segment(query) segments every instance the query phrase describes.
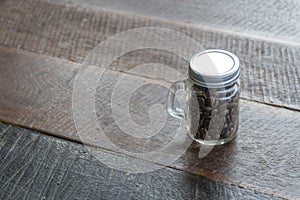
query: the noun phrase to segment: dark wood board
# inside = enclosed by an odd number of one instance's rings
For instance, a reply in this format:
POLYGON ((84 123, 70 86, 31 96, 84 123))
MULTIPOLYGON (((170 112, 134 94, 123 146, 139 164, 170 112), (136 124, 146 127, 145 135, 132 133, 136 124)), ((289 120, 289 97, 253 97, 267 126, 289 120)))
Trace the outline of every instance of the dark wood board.
MULTIPOLYGON (((177 161, 171 167, 201 175, 206 177, 272 195, 284 198, 299 198, 300 194, 298 189, 300 185, 299 135, 300 117, 299 112, 248 101, 241 100, 240 127, 236 140, 230 144, 214 149, 205 159, 199 160, 198 155, 199 148, 193 146, 177 161)), ((72 91, 75 77, 80 65, 67 61, 21 51, 13 48, 1 47, 1 52, 0 79, 1 83, 0 92, 0 120, 9 123, 41 131, 48 134, 74 141, 80 142, 76 132, 72 110, 72 91)), ((126 74, 109 70, 101 84, 106 90, 96 93, 96 104, 98 118, 103 128, 114 143, 130 151, 145 151, 154 148, 153 143, 128 138, 120 133, 112 117, 110 109, 110 94, 117 79, 126 74)), ((135 97, 132 102, 139 101, 138 106, 149 102, 164 104, 167 89, 153 90, 151 86, 143 92, 154 94, 152 99, 135 97), (157 99, 155 95, 162 95, 157 99), (159 101, 152 102, 153 98, 159 101)), ((160 80, 155 80, 132 75, 128 75, 130 79, 138 81, 155 81, 165 85, 169 84, 160 80)), ((145 107, 135 108, 137 114, 133 113, 133 118, 145 119, 145 107)), ((111 149, 111 145, 97 141, 91 144, 106 149, 111 149)), ((177 121, 171 121, 171 128, 165 129, 166 133, 173 133, 172 125, 176 125, 177 121)), ((85 131, 89 133, 89 126, 85 131)), ((95 71, 101 69, 95 67, 95 71)), ((89 137, 95 137, 92 133, 89 137)), ((84 90, 89 88, 81 88, 84 90)))
MULTIPOLYGON (((205 199, 254 199, 279 199, 264 194, 208 179, 203 177, 176 170, 175 169, 165 168, 155 172, 135 174, 127 173, 110 168, 101 163, 87 152, 84 146, 74 143, 56 138, 51 137, 29 130, 0 123, 0 198, 5 199, 115 199, 205 199)), ((141 160, 138 162, 145 162, 141 160)))
MULTIPOLYGON (((271 0, 267 1, 253 0, 235 0, 237 1, 225 0, 221 1, 215 0, 208 1, 202 0, 187 0, 183 1, 177 0, 166 0, 162 1, 158 0, 86 0, 53 0, 58 3, 73 3, 81 5, 84 4, 96 7, 108 9, 118 12, 122 12, 154 18, 196 25, 212 29, 219 30, 233 34, 243 34, 252 37, 261 37, 270 41, 281 41, 293 43, 299 43, 300 31, 299 18, 300 0, 271 0)), ((43 0, 49 2, 51 1, 43 0)))
MULTIPOLYGON (((52 56, 78 62, 82 62, 89 52, 95 48, 100 42, 117 33, 135 28, 146 27, 156 27, 167 28, 181 32, 193 38, 203 46, 203 49, 212 48, 220 48, 234 52, 241 59, 242 73, 241 79, 242 91, 242 97, 246 99, 262 102, 299 110, 300 106, 299 87, 300 89, 300 54, 299 45, 293 45, 288 43, 264 40, 259 38, 251 37, 206 29, 205 27, 174 23, 167 21, 146 18, 104 10, 95 7, 69 4, 65 5, 47 2, 33 1, 3 1, 0 7, 0 44, 15 47, 33 52, 52 56)), ((114 64, 111 68, 120 71, 127 71, 137 64, 148 62, 158 62, 170 66, 179 67, 181 72, 186 72, 187 67, 187 63, 172 54, 171 55, 160 51, 147 51, 143 52, 132 52, 119 60, 119 62, 114 64)), ((141 42, 152 37, 146 34, 139 40, 129 42, 141 42)), ((95 56, 94 63, 95 65, 102 63, 95 56)), ((114 54, 114 49, 104 52, 110 55, 114 54)), ((187 49, 179 49, 184 53, 187 49)))

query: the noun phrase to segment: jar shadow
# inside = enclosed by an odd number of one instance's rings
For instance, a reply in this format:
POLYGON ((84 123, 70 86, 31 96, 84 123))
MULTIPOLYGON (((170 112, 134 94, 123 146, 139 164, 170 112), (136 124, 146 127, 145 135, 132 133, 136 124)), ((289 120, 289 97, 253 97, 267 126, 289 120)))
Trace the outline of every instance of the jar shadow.
POLYGON ((215 146, 208 154, 208 155, 203 158, 199 159, 199 150, 201 146, 198 143, 194 142, 191 145, 184 156, 182 161, 179 161, 184 169, 189 172, 200 175, 217 180, 222 180, 228 174, 234 173, 234 168, 236 160, 237 148, 237 140, 235 139, 230 142, 222 145, 215 146))

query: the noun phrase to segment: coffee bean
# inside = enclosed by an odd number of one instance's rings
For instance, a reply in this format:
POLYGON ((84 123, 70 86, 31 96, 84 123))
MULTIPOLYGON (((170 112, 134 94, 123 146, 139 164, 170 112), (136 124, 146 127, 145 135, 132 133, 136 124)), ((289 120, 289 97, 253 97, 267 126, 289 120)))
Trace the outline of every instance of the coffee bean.
POLYGON ((207 106, 202 110, 209 115, 211 113, 212 109, 211 107, 207 106))
POLYGON ((212 104, 210 99, 208 98, 206 99, 205 100, 205 106, 210 107, 212 107, 212 104))
POLYGON ((203 109, 205 106, 205 101, 203 97, 202 97, 198 98, 198 100, 199 108, 203 109))
POLYGON ((225 114, 225 116, 229 115, 230 111, 229 109, 226 109, 225 114))
POLYGON ((201 128, 200 131, 201 138, 204 138, 206 136, 207 132, 208 131, 204 128, 201 128))
POLYGON ((206 118, 205 120, 204 118, 203 125, 206 129, 208 129, 210 124, 211 120, 206 118))
POLYGON ((224 125, 224 129, 227 129, 228 125, 228 123, 225 123, 224 125))
POLYGON ((224 129, 222 132, 222 133, 220 137, 223 139, 227 138, 231 135, 231 131, 228 129, 224 129))
POLYGON ((231 115, 226 115, 226 119, 227 123, 230 123, 231 121, 231 115))

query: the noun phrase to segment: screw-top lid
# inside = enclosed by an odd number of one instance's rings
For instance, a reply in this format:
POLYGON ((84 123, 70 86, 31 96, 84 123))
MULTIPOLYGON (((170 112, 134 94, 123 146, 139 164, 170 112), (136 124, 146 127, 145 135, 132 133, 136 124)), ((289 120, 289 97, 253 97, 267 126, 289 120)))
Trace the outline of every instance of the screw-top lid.
POLYGON ((219 88, 228 86, 236 82, 239 77, 240 73, 239 59, 233 54, 223 50, 213 49, 211 50, 207 50, 194 55, 190 61, 189 71, 189 75, 192 80, 197 84, 203 87, 214 88, 219 88))

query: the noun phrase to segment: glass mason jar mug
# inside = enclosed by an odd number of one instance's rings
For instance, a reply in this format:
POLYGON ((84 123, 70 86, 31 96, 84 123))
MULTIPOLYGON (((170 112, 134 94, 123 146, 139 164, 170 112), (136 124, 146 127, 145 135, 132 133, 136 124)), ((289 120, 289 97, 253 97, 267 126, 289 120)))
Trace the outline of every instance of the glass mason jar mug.
POLYGON ((240 72, 239 59, 231 53, 223 50, 213 50, 202 51, 191 58, 188 73, 189 75, 187 80, 179 81, 172 84, 168 96, 167 107, 169 114, 177 118, 183 119, 187 119, 188 132, 192 139, 201 144, 208 145, 220 145, 231 141, 236 135, 238 129, 239 119, 239 109, 240 87, 239 80, 240 72), (179 90, 186 90, 187 107, 184 109, 176 107, 174 103, 175 99, 175 93, 179 90))

